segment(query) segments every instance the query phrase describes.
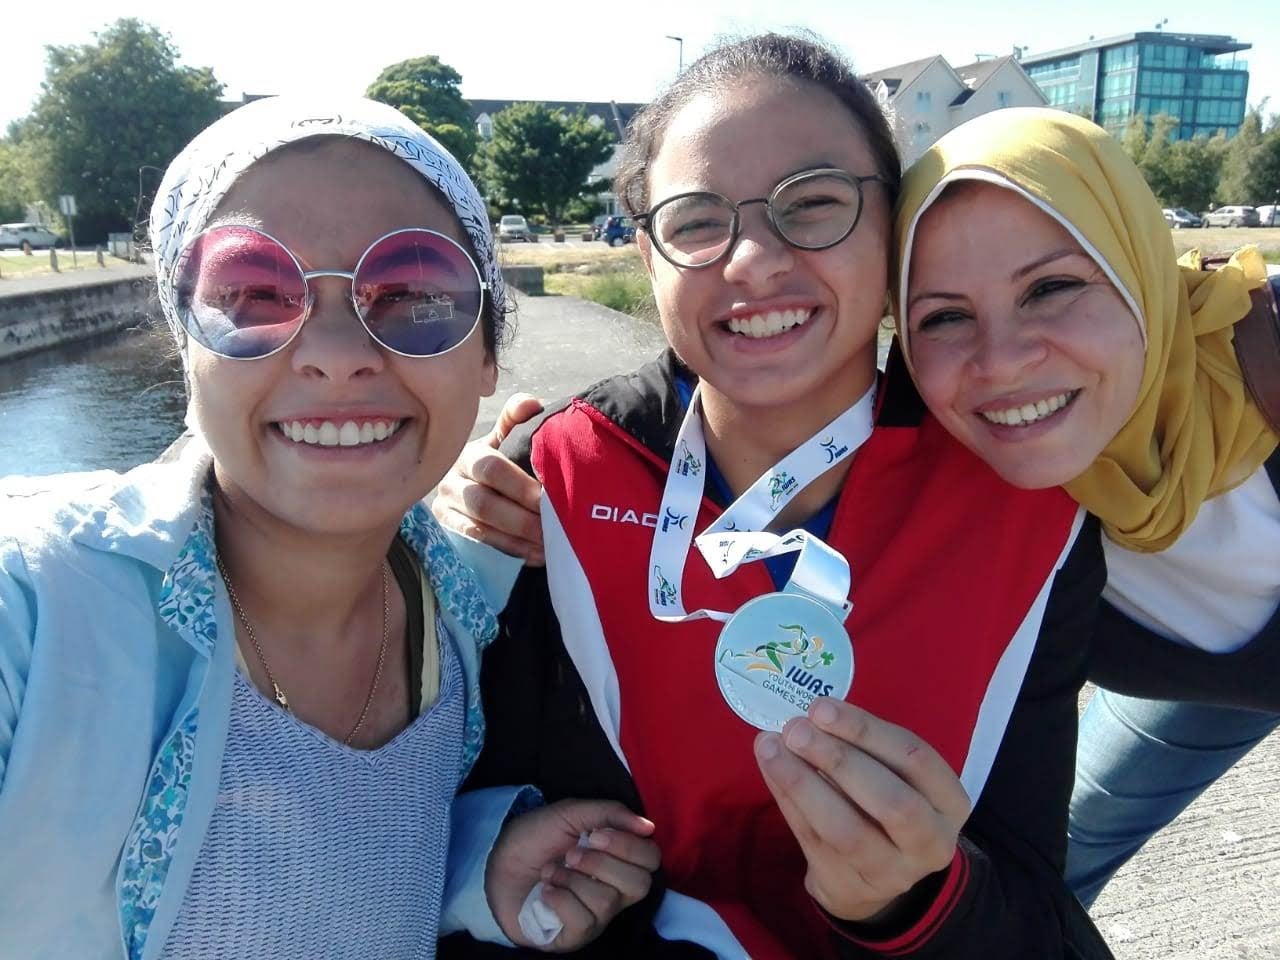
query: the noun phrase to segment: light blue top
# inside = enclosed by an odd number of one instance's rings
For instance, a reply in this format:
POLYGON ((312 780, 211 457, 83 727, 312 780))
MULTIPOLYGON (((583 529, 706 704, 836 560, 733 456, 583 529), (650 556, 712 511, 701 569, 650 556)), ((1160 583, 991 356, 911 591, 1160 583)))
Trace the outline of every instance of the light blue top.
MULTIPOLYGON (((0 492, 0 957, 158 959, 174 922, 214 809, 230 714, 234 664, 234 619, 214 561, 213 512, 207 488, 211 457, 203 443, 195 441, 172 463, 146 464, 124 475, 105 472, 3 482, 0 492)), ((443 619, 456 642, 467 697, 461 775, 470 769, 484 737, 478 683, 480 651, 496 634, 495 611, 503 605, 518 565, 476 544, 447 539, 421 503, 406 515, 400 531, 426 569, 443 619)), ((520 790, 506 788, 464 795, 455 801, 441 932, 464 927, 482 938, 503 941, 483 895, 484 866, 497 831, 520 790)))

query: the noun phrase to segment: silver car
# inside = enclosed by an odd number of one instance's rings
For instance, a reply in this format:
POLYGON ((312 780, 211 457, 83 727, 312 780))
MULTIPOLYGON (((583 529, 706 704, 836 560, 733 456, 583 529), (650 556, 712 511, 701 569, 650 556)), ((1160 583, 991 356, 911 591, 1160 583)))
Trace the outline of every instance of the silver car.
POLYGON ((1259 227, 1259 219, 1257 211, 1252 206, 1236 205, 1219 207, 1202 215, 1202 226, 1206 228, 1211 226, 1228 227, 1259 227))
POLYGON ((60 242, 59 236, 38 224, 30 223, 9 223, 0 225, 0 248, 44 248, 57 246, 60 242))
POLYGON ((509 242, 519 240, 525 242, 536 242, 536 237, 531 231, 524 216, 518 215, 505 215, 500 218, 498 229, 498 241, 509 242))

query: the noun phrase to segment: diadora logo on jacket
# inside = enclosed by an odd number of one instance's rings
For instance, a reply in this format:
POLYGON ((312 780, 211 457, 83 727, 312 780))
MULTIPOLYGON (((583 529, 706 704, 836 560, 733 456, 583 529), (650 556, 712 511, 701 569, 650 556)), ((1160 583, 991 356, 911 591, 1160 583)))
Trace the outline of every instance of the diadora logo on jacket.
POLYGON ((617 523, 632 524, 655 529, 658 525, 658 515, 653 513, 642 513, 630 508, 600 504, 594 504, 591 508, 591 519, 617 523))

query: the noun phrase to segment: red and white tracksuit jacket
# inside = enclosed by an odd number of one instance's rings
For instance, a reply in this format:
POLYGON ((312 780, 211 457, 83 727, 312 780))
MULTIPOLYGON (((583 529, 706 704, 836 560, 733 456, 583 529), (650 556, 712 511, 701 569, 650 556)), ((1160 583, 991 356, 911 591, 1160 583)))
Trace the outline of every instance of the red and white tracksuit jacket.
MULTIPOLYGON (((509 443, 543 483, 547 571, 525 569, 504 615, 502 634, 487 654, 483 675, 489 735, 472 784, 532 781, 550 797, 617 797, 655 821, 664 861, 659 890, 615 923, 593 950, 599 956, 841 957, 991 958, 1108 957, 1109 952, 1061 880, 1075 743, 1076 702, 1086 669, 1089 634, 1105 574, 1096 526, 1062 490, 1021 491, 1007 485, 928 417, 901 368, 882 382, 873 434, 854 456, 826 541, 848 558, 852 574, 850 630, 857 664, 849 701, 926 739, 961 776, 975 808, 949 868, 920 882, 889 926, 841 923, 825 915, 804 891, 805 857, 763 782, 751 748, 756 733, 723 703, 712 669, 717 622, 661 623, 648 612, 647 576, 652 530, 683 410, 673 378, 688 375, 669 353, 633 374, 608 380, 538 419, 509 443)), ((774 588, 764 564, 751 564, 718 582, 694 551, 682 582, 687 605, 730 610, 774 588)), ((704 528, 724 507, 704 498, 695 530, 704 528)), ((488 956, 480 946, 454 944, 442 956, 488 956)))

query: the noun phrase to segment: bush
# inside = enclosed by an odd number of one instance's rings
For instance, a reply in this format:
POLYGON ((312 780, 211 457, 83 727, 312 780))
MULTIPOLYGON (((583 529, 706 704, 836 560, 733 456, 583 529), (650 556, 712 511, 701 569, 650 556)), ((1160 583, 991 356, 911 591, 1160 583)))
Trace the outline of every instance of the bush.
POLYGON ((643 319, 656 320, 658 316, 650 282, 643 270, 632 268, 590 276, 583 288, 583 297, 605 306, 643 319))
POLYGON ((604 203, 596 197, 588 196, 582 196, 570 201, 566 208, 565 217, 567 222, 579 224, 590 224, 595 217, 604 213, 605 209, 604 203))

